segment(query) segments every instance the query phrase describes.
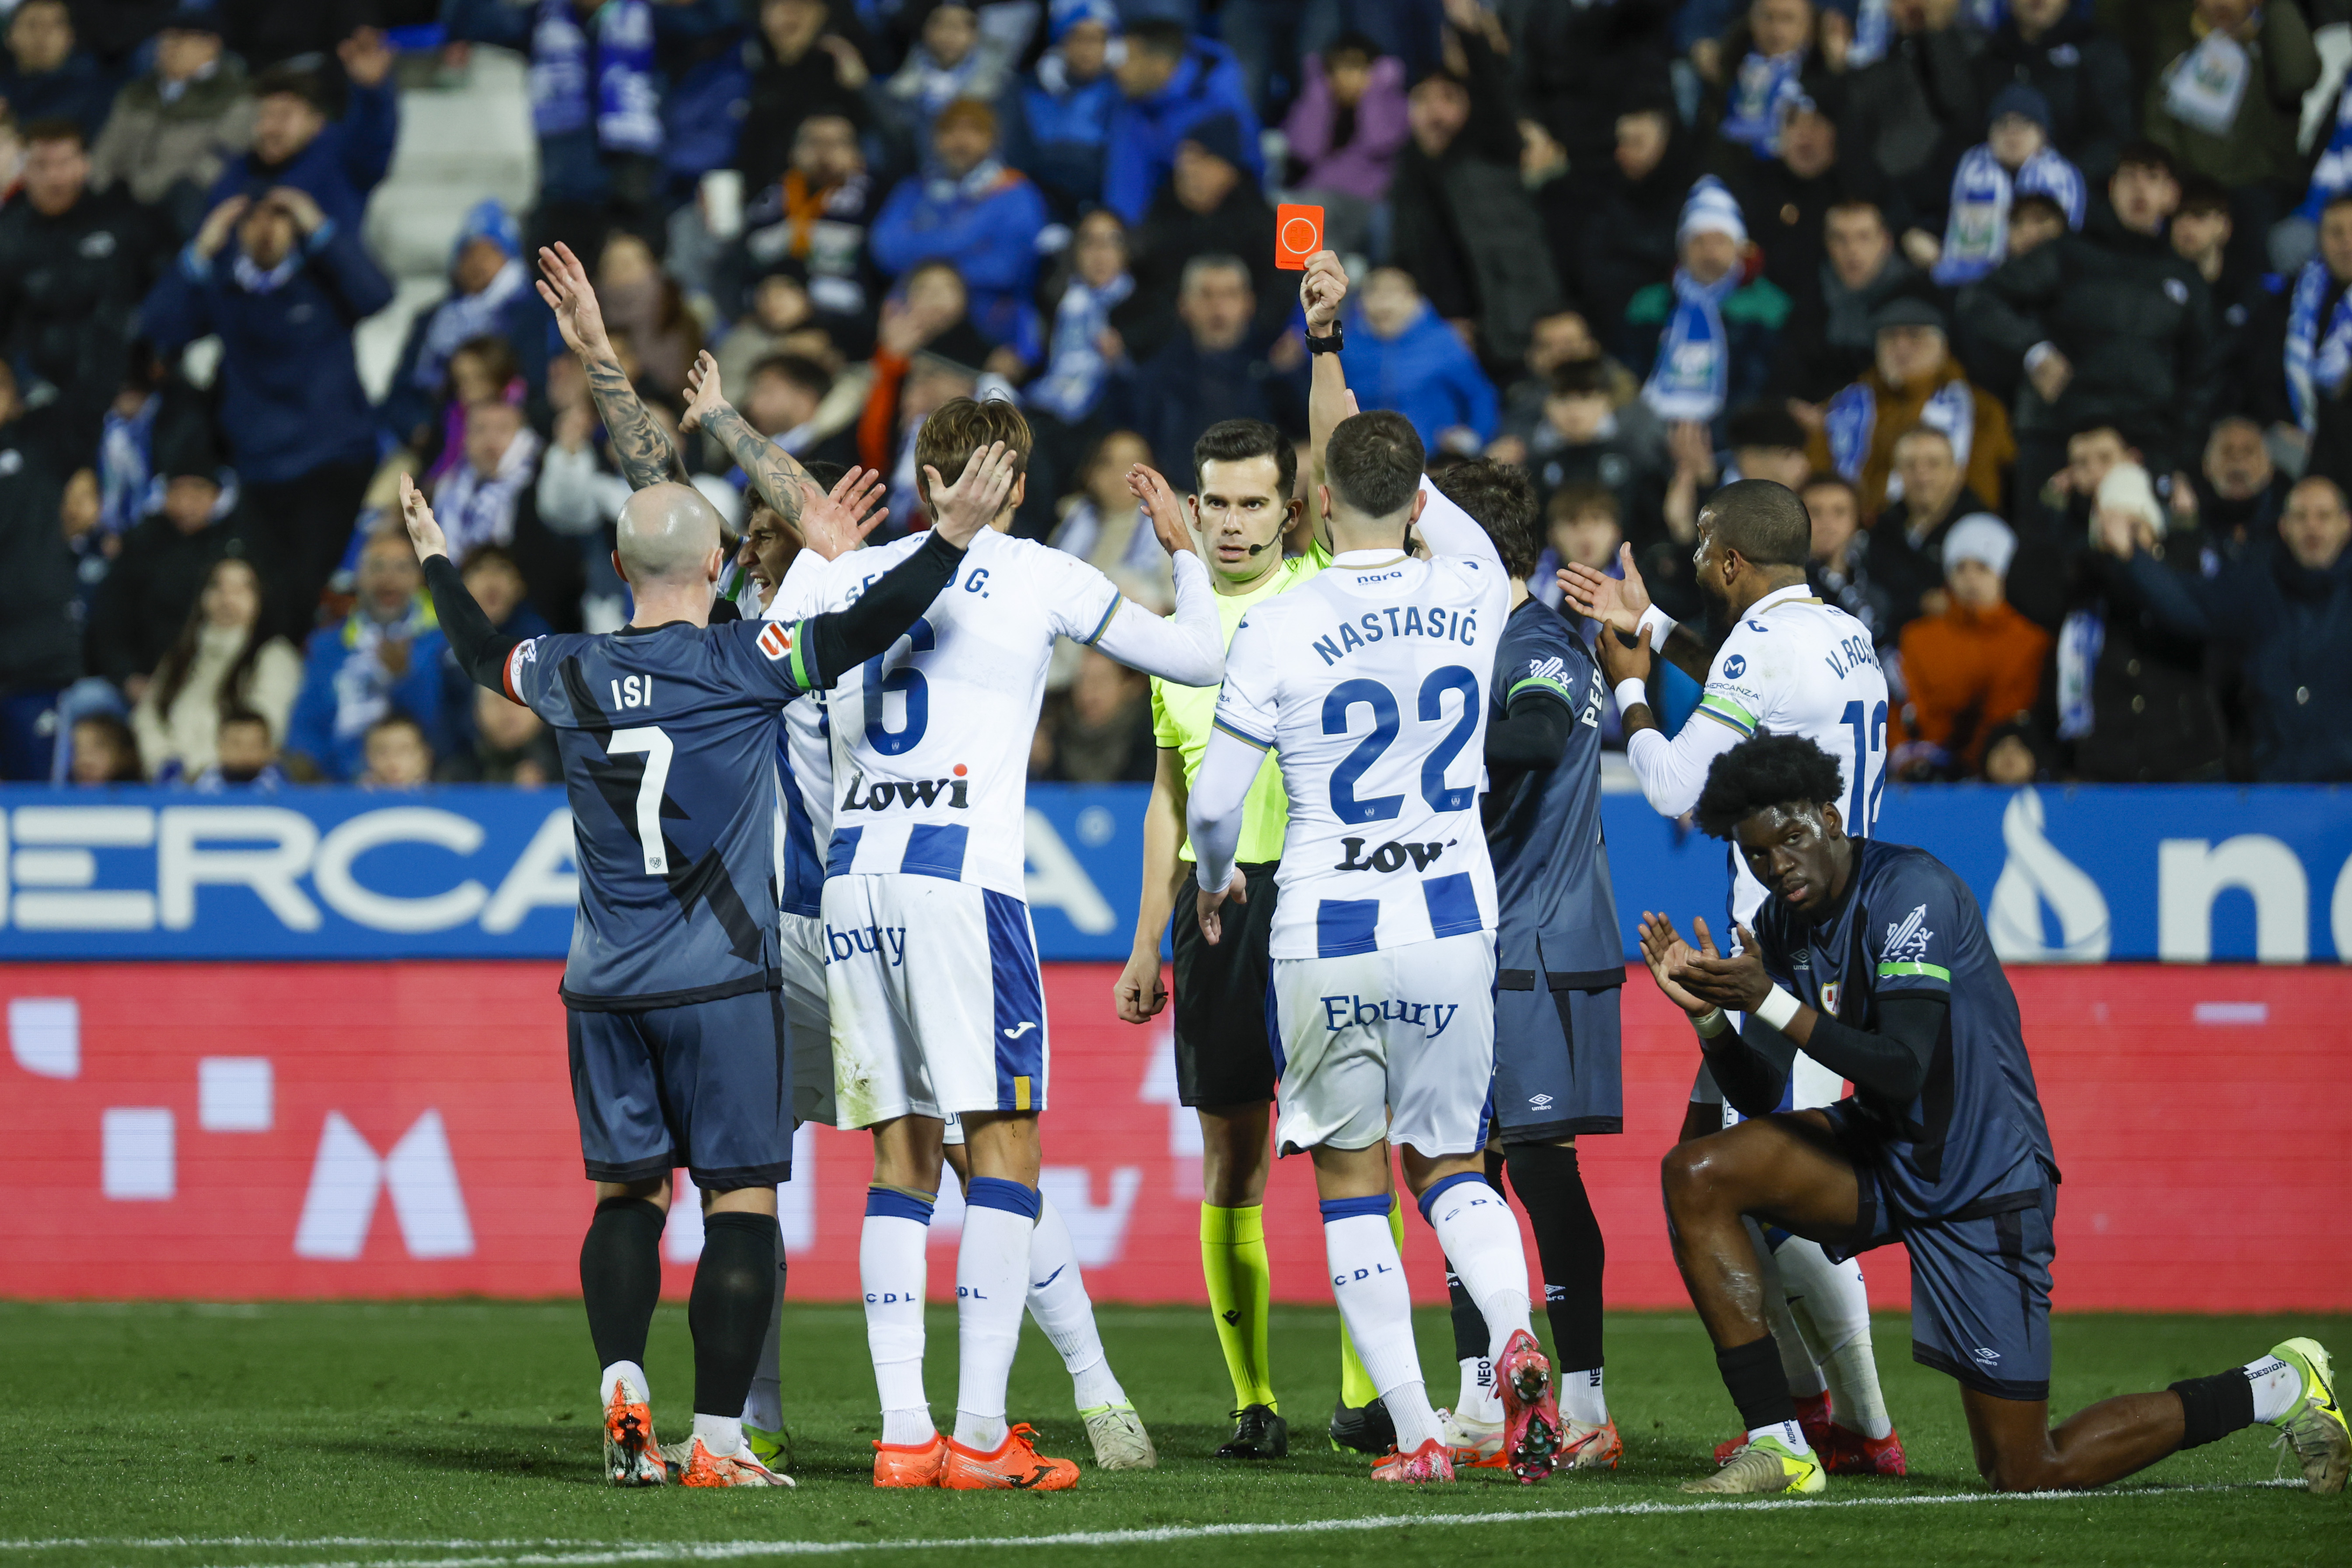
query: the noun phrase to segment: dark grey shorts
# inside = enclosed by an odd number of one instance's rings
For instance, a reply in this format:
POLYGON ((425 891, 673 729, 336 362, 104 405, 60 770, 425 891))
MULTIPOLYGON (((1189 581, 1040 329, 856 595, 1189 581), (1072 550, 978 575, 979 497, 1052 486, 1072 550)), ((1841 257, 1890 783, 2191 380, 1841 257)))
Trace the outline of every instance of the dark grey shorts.
POLYGON ((1595 975, 1555 975, 1538 968, 1497 971, 1493 1114, 1505 1143, 1547 1142, 1579 1133, 1614 1133, 1622 1131, 1622 1054, 1619 1002, 1622 971, 1609 973, 1610 985, 1594 985, 1595 975))
POLYGON ((697 1186, 710 1192, 772 1184, 789 1179, 793 1127, 792 1075, 782 992, 763 990, 672 1007, 630 1012, 572 1010, 568 1016, 570 1068, 586 1173, 593 1181, 635 1183, 687 1166, 697 1186))

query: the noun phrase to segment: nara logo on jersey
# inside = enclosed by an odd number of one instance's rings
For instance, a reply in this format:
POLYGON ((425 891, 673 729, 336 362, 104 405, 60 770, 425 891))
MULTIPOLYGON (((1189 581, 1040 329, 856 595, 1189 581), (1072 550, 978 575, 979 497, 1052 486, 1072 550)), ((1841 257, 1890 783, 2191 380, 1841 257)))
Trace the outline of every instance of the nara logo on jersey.
POLYGON ((868 782, 862 773, 853 775, 839 805, 842 811, 867 810, 883 812, 895 806, 930 807, 943 802, 950 809, 970 810, 968 768, 961 763, 954 765, 951 777, 933 780, 868 782))
POLYGON ((1384 873, 1399 870, 1410 860, 1415 870, 1423 870, 1444 855, 1446 849, 1458 841, 1416 843, 1406 841, 1392 841, 1381 845, 1368 855, 1363 852, 1368 840, 1357 837, 1343 838, 1343 858, 1333 867, 1339 870, 1369 870, 1384 873))

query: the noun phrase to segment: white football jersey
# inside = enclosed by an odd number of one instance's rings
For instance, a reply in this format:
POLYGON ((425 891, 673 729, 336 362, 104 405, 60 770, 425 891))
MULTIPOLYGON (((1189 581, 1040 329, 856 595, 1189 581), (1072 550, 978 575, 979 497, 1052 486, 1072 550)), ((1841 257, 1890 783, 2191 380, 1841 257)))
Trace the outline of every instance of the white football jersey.
MULTIPOLYGON (((833 750, 832 809, 824 869, 827 876, 901 872, 972 883, 1017 899, 1025 897, 1025 781, 1054 639, 1058 634, 1091 645, 1108 626, 1121 597, 1108 578, 1084 560, 1030 541, 984 529, 971 545, 956 577, 887 654, 844 673, 825 695, 833 750)), ((825 567, 804 592, 789 579, 768 613, 773 619, 838 610, 923 544, 919 532, 882 547, 848 552, 825 567)))
MULTIPOLYGON (((1885 786, 1889 703, 1887 687, 1867 627, 1844 611, 1815 597, 1801 584, 1779 590, 1752 605, 1726 638, 1715 658, 1694 723, 1702 717, 1727 725, 1744 737, 1760 733, 1804 735, 1838 761, 1845 789, 1839 809, 1849 834, 1860 839, 1870 837, 1885 786)), ((1734 913, 1743 922, 1751 922, 1764 893, 1735 851, 1734 913)))
POLYGON ((1275 959, 1328 957, 1381 951, 1496 926, 1494 878, 1477 809, 1490 679, 1508 604, 1507 577, 1494 558, 1463 554, 1422 561, 1388 551, 1342 553, 1314 578, 1250 610, 1233 637, 1215 721, 1218 729, 1278 755, 1290 806, 1270 949, 1275 959))

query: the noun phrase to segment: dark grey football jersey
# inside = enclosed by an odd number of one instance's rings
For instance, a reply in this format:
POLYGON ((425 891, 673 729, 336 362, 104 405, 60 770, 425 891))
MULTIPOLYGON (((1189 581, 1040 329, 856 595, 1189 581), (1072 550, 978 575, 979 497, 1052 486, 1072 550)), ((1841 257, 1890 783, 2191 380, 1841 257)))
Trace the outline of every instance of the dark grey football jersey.
POLYGON ((581 897, 562 987, 567 1005, 589 1010, 646 1009, 737 994, 779 984, 775 833, 778 713, 816 679, 804 661, 804 624, 741 620, 703 628, 679 623, 606 634, 543 636, 518 646, 505 668, 508 689, 556 731, 574 826, 581 897))

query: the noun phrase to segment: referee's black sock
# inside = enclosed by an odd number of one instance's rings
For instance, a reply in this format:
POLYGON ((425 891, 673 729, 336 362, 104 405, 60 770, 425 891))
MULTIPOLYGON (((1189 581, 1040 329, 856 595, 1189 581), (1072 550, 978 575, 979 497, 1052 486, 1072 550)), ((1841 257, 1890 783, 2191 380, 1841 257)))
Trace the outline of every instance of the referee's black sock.
POLYGON ((646 1199, 617 1197, 599 1202, 581 1249, 580 1270, 583 1300, 600 1368, 626 1361, 643 1366, 649 1324, 660 1294, 659 1245, 666 1221, 664 1210, 646 1199))
POLYGON ((1602 1282, 1605 1251, 1603 1237, 1582 1180, 1576 1148, 1547 1143, 1510 1145, 1506 1152, 1510 1184, 1531 1219, 1546 1294, 1546 1308, 1560 1372, 1594 1370, 1602 1367, 1602 1282))
POLYGON ((2186 1449, 2209 1444, 2254 1423, 2253 1385, 2242 1367, 2207 1377, 2177 1382, 2168 1387, 2182 1399, 2185 1432, 2179 1447, 2186 1449))
POLYGON ((771 1215, 718 1211, 705 1215, 703 1248, 689 1300, 689 1326, 694 1344, 696 1373, 694 1408, 697 1415, 734 1418, 741 1414, 773 1306, 777 1282, 778 1221, 771 1215))
POLYGON ((1786 1423, 1793 1431, 1797 1417, 1795 1402, 1788 1388, 1776 1342, 1768 1331, 1762 1337, 1742 1345, 1716 1351, 1718 1370, 1747 1428, 1751 1432, 1786 1423))

